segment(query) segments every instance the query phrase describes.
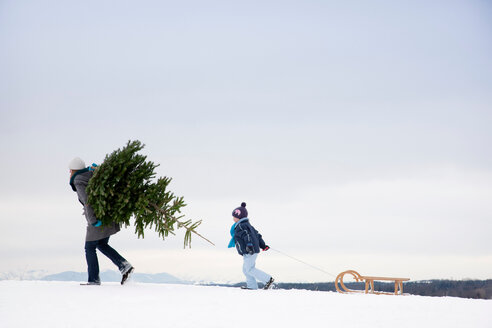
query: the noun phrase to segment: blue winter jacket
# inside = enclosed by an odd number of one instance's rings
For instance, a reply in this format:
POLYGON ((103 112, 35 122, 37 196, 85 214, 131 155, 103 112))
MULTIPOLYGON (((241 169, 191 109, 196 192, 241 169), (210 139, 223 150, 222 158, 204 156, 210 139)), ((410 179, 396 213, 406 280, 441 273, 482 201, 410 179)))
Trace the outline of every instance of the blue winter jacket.
POLYGON ((260 253, 260 248, 264 249, 266 245, 262 237, 258 232, 249 222, 249 218, 244 218, 235 223, 234 235, 235 243, 237 251, 241 255, 247 254, 246 247, 251 244, 255 253, 260 253))

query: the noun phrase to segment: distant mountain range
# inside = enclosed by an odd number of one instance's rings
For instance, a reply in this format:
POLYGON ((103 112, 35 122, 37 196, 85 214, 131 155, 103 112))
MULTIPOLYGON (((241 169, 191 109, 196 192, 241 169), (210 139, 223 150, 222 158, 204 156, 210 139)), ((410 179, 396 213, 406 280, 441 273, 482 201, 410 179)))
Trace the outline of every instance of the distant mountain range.
MULTIPOLYGON (((409 282, 404 283, 404 292, 409 294, 427 296, 450 296, 467 298, 486 299, 492 299, 492 279, 487 280, 432 280, 409 282)), ((30 280, 53 281, 70 281, 83 282, 87 281, 87 272, 80 272, 68 271, 55 274, 49 274, 45 271, 24 271, 0 273, 0 280, 30 280)), ((136 282, 146 283, 167 284, 195 284, 212 286, 235 287, 245 286, 245 282, 237 283, 222 283, 185 281, 166 273, 148 274, 135 272, 131 279, 136 282)), ((297 289, 321 291, 336 291, 334 282, 304 283, 285 283, 277 282, 275 288, 284 289, 297 289)), ((100 273, 102 282, 120 282, 122 275, 118 272, 109 270, 100 273)), ((394 283, 375 282, 375 290, 390 292, 394 290, 394 283)), ((365 286, 360 282, 346 282, 345 284, 348 288, 363 290, 365 286)))
MULTIPOLYGON (((0 273, 0 280, 30 280, 53 281, 80 281, 82 282, 87 280, 87 272, 79 272, 69 271, 47 275, 45 271, 26 271, 28 272, 15 273, 17 272, 0 273)), ((149 283, 192 284, 195 282, 182 280, 167 273, 147 274, 138 272, 133 274, 131 280, 138 282, 149 283)), ((103 282, 117 282, 121 281, 121 273, 114 271, 108 270, 100 273, 100 277, 103 282)))

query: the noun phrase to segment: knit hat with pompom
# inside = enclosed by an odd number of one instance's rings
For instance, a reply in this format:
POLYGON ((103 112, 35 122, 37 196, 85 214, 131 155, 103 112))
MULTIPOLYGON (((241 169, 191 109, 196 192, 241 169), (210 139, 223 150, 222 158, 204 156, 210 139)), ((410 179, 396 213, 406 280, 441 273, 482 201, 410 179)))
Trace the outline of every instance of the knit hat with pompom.
POLYGON ((232 215, 234 217, 240 219, 244 218, 248 216, 248 212, 246 209, 246 203, 244 202, 242 202, 240 207, 237 207, 237 208, 233 210, 232 215))

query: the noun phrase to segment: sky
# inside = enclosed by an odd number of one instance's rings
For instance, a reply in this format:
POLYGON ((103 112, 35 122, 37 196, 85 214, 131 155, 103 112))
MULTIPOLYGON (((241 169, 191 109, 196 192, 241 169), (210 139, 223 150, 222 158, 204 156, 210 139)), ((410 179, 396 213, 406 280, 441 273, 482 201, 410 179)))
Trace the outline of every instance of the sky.
MULTIPOLYGON (((186 200, 185 216, 203 222, 197 230, 215 243, 215 247, 195 237, 191 249, 182 250, 182 234, 161 241, 152 230, 139 240, 130 226, 111 238, 110 243, 142 273, 166 272, 187 280, 242 281, 242 260, 233 249, 227 249, 232 210, 245 201, 251 222, 273 249, 260 255, 257 266, 281 281, 332 281, 338 273, 352 268, 366 275, 404 276, 415 280, 441 278, 446 279, 492 279, 492 154, 489 150, 492 137, 492 5, 487 1, 200 1, 15 1, 1 0, 0 5, 0 207, 0 272, 39 270, 50 272, 86 271, 84 254, 85 220, 75 194, 69 186, 68 162, 77 155, 89 163, 102 163, 106 154, 124 146, 128 140, 140 140, 146 145, 142 153, 159 165, 157 175, 172 177, 171 190, 186 200)), ((107 259, 100 255, 101 269, 116 269, 107 259)))

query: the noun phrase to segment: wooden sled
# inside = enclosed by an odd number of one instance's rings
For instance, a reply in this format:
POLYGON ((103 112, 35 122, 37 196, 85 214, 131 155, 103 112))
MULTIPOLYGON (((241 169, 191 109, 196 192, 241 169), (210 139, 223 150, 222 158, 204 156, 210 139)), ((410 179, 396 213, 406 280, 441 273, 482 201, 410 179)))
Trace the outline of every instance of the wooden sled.
POLYGON ((382 294, 393 295, 403 294, 403 286, 402 282, 410 280, 410 278, 379 277, 371 276, 362 276, 357 272, 353 270, 349 270, 341 273, 336 277, 335 284, 336 290, 341 293, 360 293, 365 292, 365 294, 369 293, 376 294, 382 294), (354 277, 357 282, 361 281, 365 281, 365 291, 359 290, 352 290, 346 287, 343 282, 343 278, 346 274, 350 274, 354 277), (395 289, 394 293, 384 292, 375 291, 374 286, 374 280, 383 281, 394 281, 395 285, 395 289), (339 284, 340 284, 342 289, 340 289, 339 284))

